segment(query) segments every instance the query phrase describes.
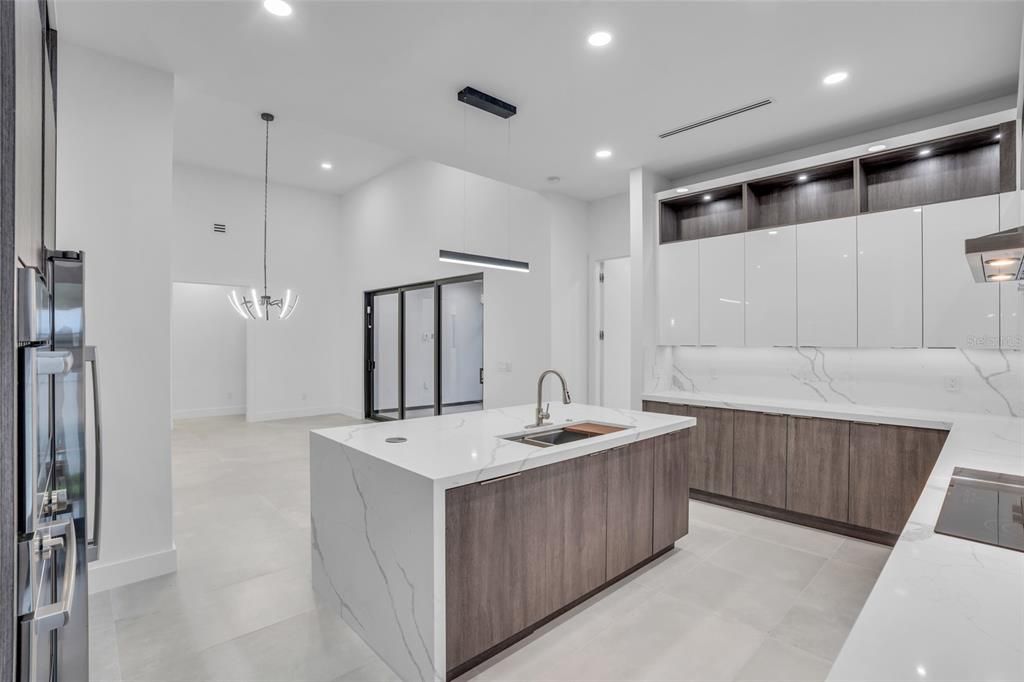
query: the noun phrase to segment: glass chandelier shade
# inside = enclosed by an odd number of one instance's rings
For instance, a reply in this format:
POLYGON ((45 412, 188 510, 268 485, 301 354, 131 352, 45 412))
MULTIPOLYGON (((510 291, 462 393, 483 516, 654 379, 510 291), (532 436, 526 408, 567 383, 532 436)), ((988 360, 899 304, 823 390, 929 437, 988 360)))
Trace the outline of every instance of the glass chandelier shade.
POLYGON ((248 294, 232 290, 228 297, 231 306, 244 320, 253 320, 262 319, 269 322, 273 311, 275 319, 286 320, 291 317, 299 300, 299 295, 288 288, 282 298, 274 298, 269 294, 268 271, 268 223, 267 216, 269 185, 269 124, 275 119, 271 113, 262 113, 261 118, 265 123, 265 172, 264 195, 264 251, 263 270, 264 278, 262 295, 258 294, 257 289, 253 286, 248 294))

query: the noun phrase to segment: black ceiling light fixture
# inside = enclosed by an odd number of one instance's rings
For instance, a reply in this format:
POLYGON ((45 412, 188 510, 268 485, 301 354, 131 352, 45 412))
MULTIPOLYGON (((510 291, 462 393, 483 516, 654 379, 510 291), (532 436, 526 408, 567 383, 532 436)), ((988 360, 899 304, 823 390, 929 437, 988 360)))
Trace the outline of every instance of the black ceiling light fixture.
MULTIPOLYGON (((509 119, 517 113, 517 107, 496 97, 467 86, 457 93, 457 97, 460 102, 505 119, 507 131, 507 156, 511 158, 511 125, 509 119)), ((443 262, 521 272, 530 272, 529 262, 511 259, 508 252, 504 258, 461 251, 439 249, 439 260, 443 262)), ((506 231, 507 245, 506 250, 510 252, 511 215, 510 196, 511 188, 506 182, 506 231)), ((463 241, 465 246, 467 198, 466 193, 466 172, 463 170, 463 241)), ((463 134, 464 152, 466 148, 466 113, 464 109, 463 126, 463 134)))

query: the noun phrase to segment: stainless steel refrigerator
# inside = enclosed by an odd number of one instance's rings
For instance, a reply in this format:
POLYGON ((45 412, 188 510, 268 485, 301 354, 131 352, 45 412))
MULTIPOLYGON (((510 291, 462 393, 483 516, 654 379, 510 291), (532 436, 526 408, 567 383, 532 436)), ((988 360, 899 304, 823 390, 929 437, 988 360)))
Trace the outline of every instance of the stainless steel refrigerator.
POLYGON ((80 252, 46 251, 46 277, 36 268, 23 267, 17 270, 18 359, 17 534, 17 638, 16 671, 18 682, 88 681, 88 560, 98 556, 96 529, 98 502, 95 485, 89 479, 100 481, 98 410, 94 349, 84 346, 84 255, 80 252), (86 383, 92 384, 91 405, 87 405, 86 383), (96 422, 87 425, 87 411, 96 422), (86 444, 87 432, 94 437, 86 444))

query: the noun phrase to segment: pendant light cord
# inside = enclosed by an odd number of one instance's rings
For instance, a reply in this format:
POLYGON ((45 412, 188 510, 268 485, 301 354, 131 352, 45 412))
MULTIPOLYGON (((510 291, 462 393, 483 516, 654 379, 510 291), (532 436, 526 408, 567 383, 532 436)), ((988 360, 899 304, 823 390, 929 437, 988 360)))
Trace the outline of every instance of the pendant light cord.
POLYGON ((270 121, 266 119, 265 150, 265 171, 264 204, 264 261, 263 265, 264 277, 264 296, 268 296, 268 269, 267 265, 268 237, 268 197, 269 175, 269 125, 270 121))

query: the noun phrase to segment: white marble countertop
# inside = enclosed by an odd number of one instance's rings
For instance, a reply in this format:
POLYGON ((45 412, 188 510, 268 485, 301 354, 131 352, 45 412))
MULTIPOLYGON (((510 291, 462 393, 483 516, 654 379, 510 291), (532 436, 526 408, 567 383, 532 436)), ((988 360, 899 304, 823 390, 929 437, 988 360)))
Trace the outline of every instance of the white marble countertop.
POLYGON ((643 400, 753 411, 776 412, 801 416, 838 419, 851 421, 948 430, 962 413, 894 407, 879 407, 856 404, 826 403, 806 400, 767 398, 707 393, 691 393, 675 391, 644 393, 643 400))
POLYGON ((691 418, 578 404, 566 405, 551 403, 551 427, 527 430, 526 426, 534 421, 535 405, 527 405, 389 422, 380 422, 313 431, 318 435, 436 482, 443 489, 504 475, 577 457, 690 427, 697 423, 691 418), (538 447, 506 440, 502 436, 544 431, 568 423, 585 421, 627 427, 622 431, 549 447, 538 447), (401 437, 408 439, 403 443, 387 443, 386 438, 401 437))
POLYGON ((795 400, 779 400, 695 393, 667 392, 644 395, 646 400, 763 411, 933 428, 950 428, 950 434, 914 510, 830 672, 829 680, 1024 680, 1024 553, 937 534, 933 530, 955 466, 1024 475, 1024 419, 970 414, 844 405, 831 405, 795 400))

